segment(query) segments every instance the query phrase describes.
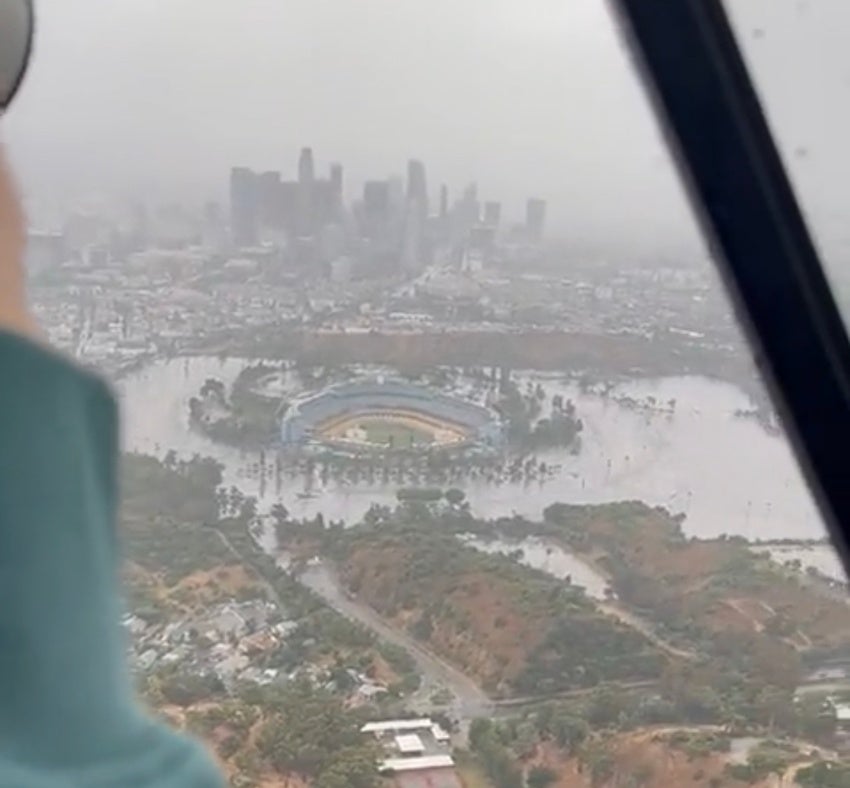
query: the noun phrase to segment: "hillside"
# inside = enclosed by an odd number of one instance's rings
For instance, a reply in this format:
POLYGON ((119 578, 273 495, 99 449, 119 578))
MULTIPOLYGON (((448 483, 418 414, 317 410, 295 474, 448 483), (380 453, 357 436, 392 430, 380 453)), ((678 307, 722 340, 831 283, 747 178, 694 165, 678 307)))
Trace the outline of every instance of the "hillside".
POLYGON ((216 491, 219 466, 205 459, 164 463, 150 457, 131 455, 123 457, 123 499, 120 532, 126 559, 123 572, 130 610, 146 627, 131 639, 137 686, 143 701, 173 725, 197 733, 216 754, 234 786, 257 788, 337 788, 357 785, 366 788, 378 786, 375 754, 358 731, 368 707, 353 676, 365 675, 386 687, 386 703, 392 706, 401 693, 415 690, 419 680, 410 658, 376 643, 374 637, 329 609, 258 550, 247 529, 252 517, 252 502, 239 499, 235 516, 219 519, 216 491), (229 657, 250 654, 252 666, 284 672, 288 680, 280 688, 241 680, 226 685, 213 670, 213 653, 225 648, 229 657), (272 602, 276 608, 270 624, 252 624, 244 633, 225 636, 214 627, 223 610, 243 602, 261 609, 272 602), (286 639, 268 639, 269 628, 286 615, 289 628, 286 639), (156 653, 158 660, 140 667, 139 655, 156 653), (174 634, 184 628, 188 637, 174 634), (257 634, 255 626, 267 627, 257 634))
POLYGON ((470 756, 461 758, 462 771, 478 777, 477 785, 495 788, 550 787, 555 788, 740 788, 747 785, 765 788, 786 784, 796 775, 804 785, 846 785, 847 767, 824 760, 836 755, 805 741, 756 735, 733 737, 720 725, 659 725, 633 724, 632 712, 615 720, 619 696, 601 691, 596 699, 580 707, 549 706, 520 718, 501 721, 477 720, 470 726, 470 756), (824 770, 839 778, 839 782, 823 782, 824 770), (777 783, 782 776, 787 782, 777 783))
POLYGON ((558 504, 547 508, 542 531, 595 563, 609 578, 622 603, 655 620, 668 637, 701 651, 745 650, 758 666, 772 674, 793 670, 801 655, 850 647, 850 607, 842 597, 825 593, 797 573, 780 566, 738 537, 703 540, 684 537, 678 520, 667 513, 636 502, 587 507, 558 504))
POLYGON ((407 525, 386 523, 375 529, 363 525, 339 536, 334 547, 342 579, 351 593, 397 625, 406 629, 479 683, 485 690, 498 695, 533 695, 568 689, 593 686, 601 680, 636 681, 659 677, 666 660, 645 637, 598 611, 580 588, 517 564, 504 557, 487 555, 463 546, 451 534, 407 525))
POLYGON ((751 763, 731 753, 729 740, 721 735, 695 730, 650 728, 610 736, 590 746, 582 754, 565 758, 552 748, 541 747, 535 755, 535 760, 552 768, 558 776, 551 788, 613 788, 626 785, 656 788, 776 788, 779 775, 792 774, 811 760, 806 753, 784 752, 775 753, 768 745, 753 749, 751 763))
POLYGON ((223 700, 204 701, 187 707, 163 706, 159 712, 172 726, 189 731, 205 741, 233 786, 241 788, 333 788, 357 786, 361 788, 376 788, 380 783, 377 767, 379 754, 371 741, 362 736, 360 729, 365 719, 362 712, 347 710, 337 698, 303 681, 284 688, 244 689, 240 696, 223 700))

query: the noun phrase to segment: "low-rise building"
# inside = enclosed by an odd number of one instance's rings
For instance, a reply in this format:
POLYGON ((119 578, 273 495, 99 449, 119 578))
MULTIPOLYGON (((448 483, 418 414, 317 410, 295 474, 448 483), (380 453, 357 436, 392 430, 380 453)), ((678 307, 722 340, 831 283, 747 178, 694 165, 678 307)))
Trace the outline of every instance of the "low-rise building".
POLYGON ((451 750, 451 736, 440 725, 427 718, 419 718, 366 723, 360 730, 365 734, 374 736, 383 748, 385 758, 380 766, 382 772, 395 778, 397 784, 406 788, 420 785, 439 786, 439 788, 459 788, 462 784, 456 772, 451 750))

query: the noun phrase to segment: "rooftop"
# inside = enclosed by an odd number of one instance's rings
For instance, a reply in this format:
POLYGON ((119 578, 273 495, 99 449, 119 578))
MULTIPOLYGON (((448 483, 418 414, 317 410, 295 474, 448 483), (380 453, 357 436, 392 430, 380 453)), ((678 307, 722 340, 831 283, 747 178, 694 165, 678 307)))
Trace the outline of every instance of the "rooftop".
POLYGON ((449 752, 450 735, 428 717, 416 719, 392 720, 368 723, 361 728, 362 733, 373 734, 383 746, 386 757, 382 764, 382 769, 386 771, 407 773, 437 769, 453 768, 454 762, 449 752))
POLYGON ((385 760, 382 765, 383 770, 396 772, 401 771, 408 771, 441 768, 454 768, 454 761, 450 755, 432 755, 428 756, 423 756, 399 758, 390 758, 385 760))
POLYGON ((367 733, 379 734, 389 732, 410 731, 431 728, 433 724, 430 718, 420 718, 416 719, 405 719, 366 723, 361 729, 361 732, 367 733))
POLYGON ((425 747, 420 737, 415 734, 403 734, 395 737, 395 742, 400 752, 406 755, 411 754, 420 754, 424 752, 425 747))

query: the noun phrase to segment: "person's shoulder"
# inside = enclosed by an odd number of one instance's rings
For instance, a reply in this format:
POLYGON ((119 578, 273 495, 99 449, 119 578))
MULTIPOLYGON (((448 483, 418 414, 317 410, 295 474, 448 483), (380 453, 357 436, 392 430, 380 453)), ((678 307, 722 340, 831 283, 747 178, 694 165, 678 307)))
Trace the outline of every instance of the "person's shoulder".
MULTIPOLYGON (((227 785, 224 775, 204 745, 195 739, 173 730, 161 723, 151 720, 146 722, 124 751, 119 753, 112 752, 101 761, 88 767, 63 774, 69 779, 68 788, 151 788, 223 788, 227 785)), ((6 788, 1 780, 0 788, 6 788)), ((52 784, 47 783, 48 788, 54 788, 52 784)))
POLYGON ((114 399, 114 395, 109 384, 98 374, 41 339, 0 328, 0 366, 7 380, 18 378, 18 382, 35 385, 45 385, 75 388, 84 394, 100 401, 102 405, 109 407, 114 399))

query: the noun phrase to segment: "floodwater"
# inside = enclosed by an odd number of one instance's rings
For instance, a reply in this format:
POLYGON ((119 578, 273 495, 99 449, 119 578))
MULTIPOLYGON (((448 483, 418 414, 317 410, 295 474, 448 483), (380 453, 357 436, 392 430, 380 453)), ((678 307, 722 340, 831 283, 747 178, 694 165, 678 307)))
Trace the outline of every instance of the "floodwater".
POLYGON ((463 542, 484 552, 506 555, 519 551, 521 563, 563 580, 569 575, 571 584, 583 587, 587 596, 600 600, 605 599, 605 589, 608 584, 605 578, 586 563, 573 554, 557 545, 536 537, 530 537, 520 541, 500 540, 485 540, 469 534, 460 536, 463 542))
MULTIPOLYGON (((584 423, 581 452, 574 456, 565 451, 540 452, 539 458, 562 467, 556 478, 542 482, 489 484, 480 481, 464 487, 475 515, 487 517, 516 514, 539 519, 544 508, 553 502, 590 503, 624 500, 640 500, 686 514, 685 531, 706 538, 725 533, 760 539, 821 538, 825 532, 785 440, 768 432, 755 421, 738 417, 735 412, 752 407, 748 397, 733 386, 696 376, 632 382, 615 387, 608 395, 580 392, 577 385, 553 374, 519 373, 520 382, 540 382, 550 395, 560 393, 573 400, 584 423), (676 400, 673 412, 645 409, 623 400, 627 397, 645 402, 652 396, 658 404, 676 400)), ((119 384, 124 406, 124 448, 162 456, 172 448, 183 458, 196 453, 217 458, 225 467, 225 483, 257 497, 264 508, 280 499, 295 517, 312 516, 321 511, 326 519, 357 521, 372 503, 395 504, 395 486, 336 484, 307 492, 304 480, 275 472, 275 452, 246 452, 219 445, 188 428, 188 402, 209 376, 230 385, 247 362, 237 359, 194 357, 157 361, 125 377, 119 384)))
POLYGON ((847 578, 842 564, 835 550, 830 545, 819 544, 808 546, 770 546, 769 551, 773 559, 782 563, 793 560, 800 560, 803 570, 813 567, 826 576, 841 582, 846 582, 847 578))

